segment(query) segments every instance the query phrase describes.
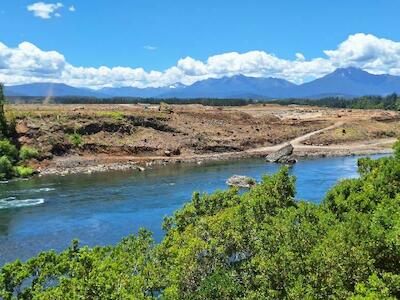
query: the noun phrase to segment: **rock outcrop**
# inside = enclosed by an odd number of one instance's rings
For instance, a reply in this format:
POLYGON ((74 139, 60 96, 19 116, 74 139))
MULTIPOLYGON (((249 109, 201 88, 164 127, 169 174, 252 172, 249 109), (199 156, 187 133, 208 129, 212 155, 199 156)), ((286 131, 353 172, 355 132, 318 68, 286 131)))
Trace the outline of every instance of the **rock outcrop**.
POLYGON ((297 163, 297 159, 296 159, 292 156, 287 156, 283 157, 276 162, 288 165, 292 165, 296 163, 297 163))
POLYGON ((297 162, 292 156, 294 148, 292 144, 289 143, 289 144, 283 147, 275 152, 268 155, 266 157, 267 162, 273 162, 280 163, 293 164, 297 162))
POLYGON ((227 185, 232 186, 244 188, 250 188, 256 184, 256 180, 252 178, 247 176, 235 175, 231 177, 226 181, 226 183, 227 185))

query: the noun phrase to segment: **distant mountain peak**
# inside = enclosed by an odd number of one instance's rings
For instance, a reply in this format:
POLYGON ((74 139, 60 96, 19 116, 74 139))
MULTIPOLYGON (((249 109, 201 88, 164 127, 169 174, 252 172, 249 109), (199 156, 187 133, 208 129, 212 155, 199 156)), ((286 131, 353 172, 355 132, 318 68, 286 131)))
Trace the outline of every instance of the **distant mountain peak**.
POLYGON ((347 95, 351 97, 367 95, 385 95, 400 91, 400 77, 388 75, 380 75, 372 74, 364 70, 354 67, 349 67, 345 68, 339 68, 327 75, 310 82, 301 85, 297 91, 296 90, 292 97, 319 97, 320 95, 333 96, 347 95))
POLYGON ((347 67, 345 68, 338 68, 333 72, 329 75, 335 76, 340 75, 338 76, 343 76, 347 77, 365 75, 373 75, 359 68, 353 67, 347 67))

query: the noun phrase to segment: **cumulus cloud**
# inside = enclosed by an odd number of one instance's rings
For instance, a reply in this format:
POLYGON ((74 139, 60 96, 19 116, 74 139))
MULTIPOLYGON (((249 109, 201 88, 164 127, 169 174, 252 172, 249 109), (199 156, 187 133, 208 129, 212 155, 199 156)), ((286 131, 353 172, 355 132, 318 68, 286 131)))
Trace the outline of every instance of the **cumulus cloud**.
POLYGON ((60 76, 65 67, 66 64, 64 56, 55 51, 43 51, 31 43, 27 42, 23 42, 16 48, 9 48, 0 42, 0 73, 5 71, 18 73, 18 75, 35 76, 46 76, 50 75, 55 76, 60 76))
POLYGON ((336 50, 326 50, 324 52, 329 58, 333 65, 337 67, 348 66, 352 66, 362 68, 374 73, 386 73, 399 74, 400 60, 400 43, 388 39, 380 38, 370 34, 357 33, 359 34, 352 35, 346 40, 340 44, 336 50))
POLYGON ((34 16, 37 17, 44 19, 49 19, 53 17, 51 16, 61 17, 60 13, 56 12, 58 10, 62 8, 63 6, 64 5, 60 2, 56 3, 51 3, 37 2, 27 6, 27 10, 31 12, 33 12, 34 16))
POLYGON ((284 59, 264 51, 251 51, 244 53, 232 52, 211 56, 205 61, 197 60, 191 57, 186 57, 179 60, 176 65, 162 71, 147 71, 142 68, 120 67, 111 67, 104 66, 96 68, 75 66, 67 62, 63 55, 55 51, 45 51, 28 42, 24 42, 14 49, 0 43, 0 81, 10 84, 18 84, 34 82, 62 82, 75 86, 81 86, 94 88, 130 86, 139 87, 151 87, 170 86, 177 83, 190 84, 200 80, 240 74, 257 77, 272 77, 281 78, 298 83, 326 75, 339 67, 347 67, 351 66, 361 68, 375 74, 386 73, 400 76, 400 43, 368 34, 359 33, 350 36, 333 50, 325 50, 320 58, 306 59, 302 53, 295 53, 296 59, 292 60, 284 59))
POLYGON ((72 5, 67 9, 71 12, 75 12, 76 10, 76 8, 72 5))

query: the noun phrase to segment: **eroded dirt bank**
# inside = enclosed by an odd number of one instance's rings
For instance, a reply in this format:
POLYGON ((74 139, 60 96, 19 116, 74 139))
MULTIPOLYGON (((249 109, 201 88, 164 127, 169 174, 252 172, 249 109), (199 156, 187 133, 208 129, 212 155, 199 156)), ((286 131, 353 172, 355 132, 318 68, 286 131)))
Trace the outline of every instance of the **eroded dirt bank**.
POLYGON ((20 144, 30 146, 40 150, 41 158, 30 162, 44 174, 49 173, 92 172, 113 169, 140 169, 154 163, 161 163, 228 159, 255 156, 260 157, 272 152, 288 142, 294 144, 296 156, 344 155, 387 152, 400 133, 399 113, 379 110, 349 110, 294 106, 289 107, 259 104, 242 107, 207 107, 199 105, 176 105, 165 107, 142 105, 13 105, 6 108, 14 113, 17 123, 17 137, 20 144))

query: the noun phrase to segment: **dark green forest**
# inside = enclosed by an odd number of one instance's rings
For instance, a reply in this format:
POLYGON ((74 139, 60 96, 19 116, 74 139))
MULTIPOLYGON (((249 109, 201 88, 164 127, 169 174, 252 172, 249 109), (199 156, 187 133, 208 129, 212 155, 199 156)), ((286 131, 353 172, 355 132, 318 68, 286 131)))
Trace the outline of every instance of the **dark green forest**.
POLYGON ((44 97, 7 97, 11 103, 42 103, 46 101, 50 103, 61 104, 136 104, 140 103, 153 104, 158 104, 162 102, 169 104, 200 104, 210 106, 242 106, 250 104, 263 103, 271 103, 283 105, 304 105, 337 108, 360 109, 371 109, 400 110, 400 97, 396 94, 392 94, 387 96, 366 96, 349 99, 338 97, 329 97, 317 99, 300 99, 296 98, 290 99, 271 100, 249 99, 235 99, 205 98, 191 99, 169 98, 164 99, 156 98, 143 98, 123 97, 107 98, 85 97, 54 97, 47 101, 44 97))
POLYGON ((395 299, 400 297, 400 143, 397 142, 394 156, 377 159, 363 158, 358 161, 359 178, 342 180, 328 192, 320 204, 295 200, 295 178, 289 174, 289 169, 285 166, 276 174, 264 177, 260 183, 244 193, 235 188, 208 194, 194 193, 191 202, 187 203, 173 215, 164 219, 165 238, 159 243, 155 243, 150 232, 143 229, 138 234, 127 237, 115 246, 89 248, 73 241, 70 247, 61 253, 50 251, 41 253, 25 262, 17 261, 3 266, 0 271, 0 296, 4 299, 242 299, 395 299))

